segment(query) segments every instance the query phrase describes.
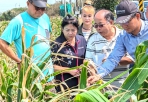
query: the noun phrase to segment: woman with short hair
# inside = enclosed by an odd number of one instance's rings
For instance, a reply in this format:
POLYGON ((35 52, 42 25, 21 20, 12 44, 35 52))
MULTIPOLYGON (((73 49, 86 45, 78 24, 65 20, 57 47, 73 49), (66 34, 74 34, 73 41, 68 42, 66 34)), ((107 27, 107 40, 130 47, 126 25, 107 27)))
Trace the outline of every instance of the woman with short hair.
MULTIPOLYGON (((84 37, 80 35, 77 34, 78 30, 78 20, 74 17, 68 14, 63 20, 61 26, 61 34, 55 41, 57 42, 53 45, 52 46, 52 52, 60 54, 64 54, 69 55, 68 57, 58 56, 60 55, 54 56, 53 55, 54 70, 56 71, 60 71, 64 70, 69 69, 72 67, 81 66, 79 65, 83 64, 83 60, 85 55, 86 43, 86 41, 84 37), (80 58, 75 58, 71 56, 75 56, 80 58)), ((69 88, 76 88, 79 82, 79 77, 80 71, 76 69, 74 70, 72 70, 64 72, 63 73, 56 76, 55 77, 56 81, 58 81, 58 83, 65 81, 65 82, 69 88)), ((60 86, 57 86, 56 88, 57 92, 60 92, 61 90, 60 86)), ((63 89, 67 89, 68 88, 64 85, 61 85, 65 88, 63 89)))

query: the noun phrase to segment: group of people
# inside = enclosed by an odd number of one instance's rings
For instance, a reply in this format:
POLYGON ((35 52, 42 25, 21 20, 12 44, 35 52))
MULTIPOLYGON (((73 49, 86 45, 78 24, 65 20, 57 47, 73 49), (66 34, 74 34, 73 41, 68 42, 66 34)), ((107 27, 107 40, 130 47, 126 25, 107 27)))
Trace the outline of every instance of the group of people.
MULTIPOLYGON (((51 51, 59 55, 52 55, 52 59, 49 60, 50 64, 44 71, 44 75, 49 75, 55 71, 60 71, 74 67, 79 66, 85 62, 84 60, 87 59, 92 60, 96 64, 97 68, 97 72, 94 71, 93 75, 89 75, 89 77, 87 80, 87 85, 90 85, 102 78, 107 81, 114 77, 118 75, 129 68, 129 64, 133 64, 135 58, 134 54, 137 45, 144 41, 148 39, 148 22, 141 19, 141 14, 134 3, 128 0, 122 0, 118 5, 116 9, 116 13, 117 17, 115 21, 114 16, 111 11, 105 9, 101 9, 95 12, 95 9, 90 5, 85 5, 81 10, 82 23, 79 27, 79 23, 77 18, 69 14, 63 18, 61 25, 61 33, 59 37, 54 41, 57 43, 52 43, 50 48, 49 43, 45 42, 40 43, 34 46, 33 47, 34 53, 33 58, 37 58, 40 62, 40 56, 48 51, 47 55, 46 57, 52 53, 48 50, 51 48, 51 51), (124 30, 120 29, 114 25, 114 21, 122 27, 124 30), (64 57, 59 54, 64 54, 69 56, 64 57)), ((25 41, 26 49, 30 47, 32 37, 37 34, 39 35, 35 40, 35 42, 39 40, 49 39, 49 35, 51 31, 51 26, 49 17, 44 13, 46 6, 47 0, 28 0, 27 3, 28 9, 11 20, 8 26, 4 31, 0 38, 0 49, 8 56, 12 59, 20 66, 21 62, 22 48, 22 37, 21 32, 23 26, 25 29, 25 41), (9 45, 13 42, 14 41, 17 52, 17 56, 13 51, 9 45)), ((78 87, 79 81, 79 76, 82 70, 76 69, 74 70, 70 70, 62 73, 54 77, 59 83, 64 81, 67 85, 63 85, 66 90, 68 85, 69 89, 70 88, 74 88, 78 87)), ((128 75, 123 76, 112 84, 116 86, 120 88, 120 86, 128 75)), ((60 86, 56 87, 57 92, 61 92, 60 86)), ((54 80, 52 76, 48 81, 54 80)))

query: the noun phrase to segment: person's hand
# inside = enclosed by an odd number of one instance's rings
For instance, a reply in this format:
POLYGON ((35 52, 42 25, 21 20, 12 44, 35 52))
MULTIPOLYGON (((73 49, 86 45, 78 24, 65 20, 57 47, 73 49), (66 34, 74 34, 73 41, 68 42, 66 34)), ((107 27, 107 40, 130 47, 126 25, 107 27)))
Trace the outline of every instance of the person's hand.
POLYGON ((97 81, 101 79, 100 75, 96 75, 98 74, 91 76, 87 79, 87 86, 89 86, 93 84, 97 81))
POLYGON ((18 64, 17 62, 18 71, 20 71, 21 65, 21 60, 18 64))
POLYGON ((76 69, 72 70, 71 69, 68 73, 75 77, 75 76, 79 76, 80 75, 80 71, 76 69))

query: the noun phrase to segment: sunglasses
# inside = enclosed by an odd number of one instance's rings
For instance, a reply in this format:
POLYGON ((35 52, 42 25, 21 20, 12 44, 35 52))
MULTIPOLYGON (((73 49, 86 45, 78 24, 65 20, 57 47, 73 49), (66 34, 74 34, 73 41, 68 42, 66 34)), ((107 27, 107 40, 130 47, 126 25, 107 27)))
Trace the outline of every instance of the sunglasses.
POLYGON ((36 11, 40 11, 38 10, 45 11, 47 9, 44 7, 40 8, 42 7, 38 7, 33 4, 32 4, 35 8, 36 11))
POLYGON ((94 28, 99 28, 97 27, 101 28, 104 27, 105 24, 94 24, 94 28))

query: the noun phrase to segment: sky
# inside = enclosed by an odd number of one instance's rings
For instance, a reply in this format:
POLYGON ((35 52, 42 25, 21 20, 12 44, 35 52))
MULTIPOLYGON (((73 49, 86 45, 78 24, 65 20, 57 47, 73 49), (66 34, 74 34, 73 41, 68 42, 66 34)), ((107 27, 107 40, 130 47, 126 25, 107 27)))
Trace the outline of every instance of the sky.
MULTIPOLYGON (((27 0, 0 0, 0 13, 5 12, 3 11, 11 10, 13 8, 26 7, 27 3, 26 5, 27 0)), ((56 2, 54 1, 58 1, 60 0, 47 0, 48 2, 48 4, 53 4, 56 2)))

